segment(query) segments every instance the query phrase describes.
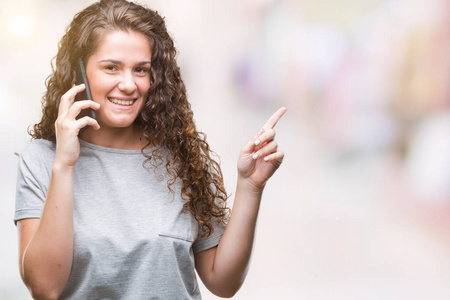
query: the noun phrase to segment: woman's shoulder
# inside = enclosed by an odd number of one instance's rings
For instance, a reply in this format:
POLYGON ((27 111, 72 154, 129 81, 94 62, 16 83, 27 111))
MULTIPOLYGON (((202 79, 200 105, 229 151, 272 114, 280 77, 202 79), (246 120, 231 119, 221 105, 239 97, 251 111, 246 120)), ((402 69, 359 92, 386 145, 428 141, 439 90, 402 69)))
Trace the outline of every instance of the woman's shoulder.
POLYGON ((53 142, 48 140, 42 139, 35 139, 25 146, 25 147, 20 154, 21 159, 30 159, 38 158, 53 157, 55 154, 56 148, 56 144, 53 142))

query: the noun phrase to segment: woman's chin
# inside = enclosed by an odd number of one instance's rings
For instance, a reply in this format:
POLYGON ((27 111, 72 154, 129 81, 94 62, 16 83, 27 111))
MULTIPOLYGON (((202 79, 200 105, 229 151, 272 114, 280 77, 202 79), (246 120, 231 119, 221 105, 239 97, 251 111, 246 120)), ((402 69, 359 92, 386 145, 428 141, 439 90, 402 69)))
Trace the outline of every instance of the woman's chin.
POLYGON ((116 118, 112 119, 103 121, 102 120, 98 120, 100 127, 106 129, 106 128, 113 129, 127 128, 131 126, 133 126, 134 123, 136 118, 116 118))

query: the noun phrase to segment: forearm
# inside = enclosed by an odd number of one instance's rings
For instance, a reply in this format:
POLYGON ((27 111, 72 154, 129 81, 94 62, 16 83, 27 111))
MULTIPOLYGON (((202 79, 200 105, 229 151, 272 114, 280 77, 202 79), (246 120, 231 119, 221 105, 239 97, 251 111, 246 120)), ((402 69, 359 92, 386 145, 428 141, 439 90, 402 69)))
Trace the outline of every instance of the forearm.
POLYGON ((33 294, 39 295, 49 292, 51 297, 59 296, 63 289, 68 279, 72 265, 73 249, 73 169, 62 167, 56 163, 52 169, 52 174, 48 190, 46 201, 39 225, 33 237, 30 241, 23 255, 22 275, 25 283, 33 294))
POLYGON ((234 203, 232 213, 226 229, 216 251, 213 267, 212 275, 215 282, 228 290, 231 290, 233 294, 238 290, 244 281, 247 273, 253 246, 256 225, 263 189, 255 187, 248 182, 242 179, 238 179, 234 203))

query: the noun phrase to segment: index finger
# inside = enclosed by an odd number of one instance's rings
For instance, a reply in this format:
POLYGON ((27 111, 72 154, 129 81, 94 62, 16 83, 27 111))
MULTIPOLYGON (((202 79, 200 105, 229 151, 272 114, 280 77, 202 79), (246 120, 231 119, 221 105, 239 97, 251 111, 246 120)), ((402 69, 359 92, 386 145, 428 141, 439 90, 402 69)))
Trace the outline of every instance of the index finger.
POLYGON ((76 94, 77 94, 85 89, 85 85, 83 84, 79 84, 81 85, 73 85, 71 89, 69 89, 66 93, 61 96, 59 106, 59 113, 66 113, 71 105, 73 104, 76 94))
POLYGON ((276 111, 268 120, 263 126, 262 128, 267 131, 269 129, 274 128, 277 123, 282 116, 283 116, 287 109, 285 108, 287 107, 282 107, 276 111))

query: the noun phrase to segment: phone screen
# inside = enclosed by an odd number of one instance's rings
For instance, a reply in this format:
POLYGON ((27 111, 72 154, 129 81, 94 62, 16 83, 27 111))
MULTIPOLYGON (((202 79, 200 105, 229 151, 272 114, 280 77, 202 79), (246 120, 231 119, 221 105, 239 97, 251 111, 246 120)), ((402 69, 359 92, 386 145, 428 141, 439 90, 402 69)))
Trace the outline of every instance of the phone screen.
MULTIPOLYGON (((90 88, 88 81, 84 64, 83 59, 79 58, 77 63, 76 74, 76 85, 83 83, 85 84, 85 90, 77 94, 75 98, 75 101, 84 100, 92 100, 92 98, 90 88)), ((89 109, 83 109, 78 116, 77 119, 81 118, 85 116, 89 116, 95 119, 95 113, 92 109, 88 108, 89 109)))

